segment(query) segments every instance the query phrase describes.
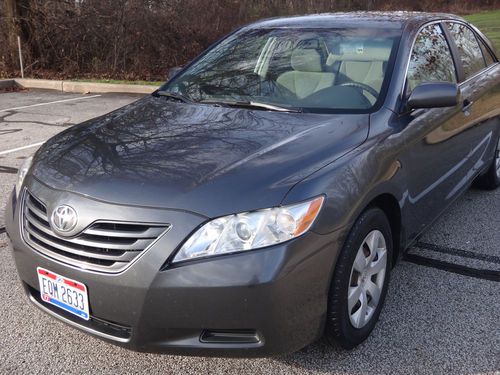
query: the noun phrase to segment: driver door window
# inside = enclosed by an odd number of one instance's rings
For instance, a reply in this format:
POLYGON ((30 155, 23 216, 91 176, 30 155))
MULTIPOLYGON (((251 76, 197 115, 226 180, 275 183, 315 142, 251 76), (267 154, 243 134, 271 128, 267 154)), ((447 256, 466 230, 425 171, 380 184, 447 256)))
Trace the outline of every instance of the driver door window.
POLYGON ((409 66, 407 77, 410 92, 419 84, 423 82, 436 82, 436 81, 457 83, 457 77, 455 67, 450 49, 443 32, 441 28, 438 24, 433 24, 422 29, 416 39, 411 56, 409 66))

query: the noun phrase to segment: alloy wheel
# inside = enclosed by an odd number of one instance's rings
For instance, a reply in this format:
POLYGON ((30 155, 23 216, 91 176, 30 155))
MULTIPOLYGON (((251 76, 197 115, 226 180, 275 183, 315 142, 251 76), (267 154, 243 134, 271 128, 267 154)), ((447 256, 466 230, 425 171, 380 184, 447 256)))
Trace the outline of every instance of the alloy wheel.
POLYGON ((358 329, 364 327, 370 320, 375 312, 379 303, 383 288, 387 265, 387 249, 385 237, 379 230, 372 230, 366 237, 357 252, 351 272, 348 294, 348 312, 351 324, 358 329))

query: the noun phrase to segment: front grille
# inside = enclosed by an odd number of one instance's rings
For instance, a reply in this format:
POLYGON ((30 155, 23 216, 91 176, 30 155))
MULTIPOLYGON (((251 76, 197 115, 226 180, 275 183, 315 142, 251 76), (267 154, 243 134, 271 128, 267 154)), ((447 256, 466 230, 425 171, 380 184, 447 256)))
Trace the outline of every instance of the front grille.
POLYGON ((120 272, 129 266, 133 260, 145 250, 164 232, 169 229, 169 225, 163 224, 128 223, 120 222, 98 221, 89 226, 76 236, 71 238, 64 238, 55 233, 50 226, 46 206, 29 192, 27 190, 24 195, 22 229, 24 238, 28 245, 43 254, 62 262, 81 268, 104 272, 120 272))

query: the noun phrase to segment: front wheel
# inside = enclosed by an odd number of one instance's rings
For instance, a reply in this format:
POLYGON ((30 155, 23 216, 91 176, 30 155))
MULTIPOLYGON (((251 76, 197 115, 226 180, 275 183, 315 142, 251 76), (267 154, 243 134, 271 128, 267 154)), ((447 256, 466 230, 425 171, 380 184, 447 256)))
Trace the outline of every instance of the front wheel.
POLYGON ((378 208, 370 208, 359 217, 353 227, 339 256, 335 269, 329 295, 328 318, 326 329, 326 337, 333 344, 337 344, 346 349, 352 349, 366 339, 374 328, 379 316, 386 296, 390 275, 393 245, 390 224, 384 212, 378 208))

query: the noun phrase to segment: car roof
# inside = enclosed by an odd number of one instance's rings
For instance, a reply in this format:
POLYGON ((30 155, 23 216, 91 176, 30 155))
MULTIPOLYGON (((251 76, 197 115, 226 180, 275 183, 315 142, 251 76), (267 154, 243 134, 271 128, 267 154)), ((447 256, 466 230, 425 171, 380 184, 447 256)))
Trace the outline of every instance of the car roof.
POLYGON ((299 16, 273 18, 262 20, 246 26, 253 29, 264 28, 324 28, 349 27, 372 27, 396 29, 401 29, 410 23, 418 25, 437 20, 450 19, 464 21, 462 18, 452 14, 440 13, 412 12, 406 11, 384 12, 375 11, 373 12, 359 12, 314 14, 299 16))

